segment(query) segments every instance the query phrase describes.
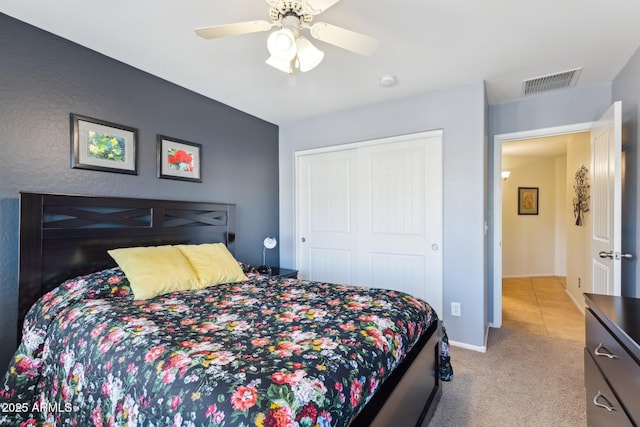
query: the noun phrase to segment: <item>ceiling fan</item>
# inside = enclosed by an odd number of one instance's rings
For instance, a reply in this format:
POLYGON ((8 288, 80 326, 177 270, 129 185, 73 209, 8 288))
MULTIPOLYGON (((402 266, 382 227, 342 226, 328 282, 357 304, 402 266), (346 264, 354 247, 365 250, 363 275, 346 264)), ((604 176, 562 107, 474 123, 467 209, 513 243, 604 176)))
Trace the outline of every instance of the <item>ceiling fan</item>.
POLYGON ((308 39, 301 35, 302 30, 309 30, 309 34, 316 39, 355 53, 366 56, 370 55, 376 51, 379 44, 378 40, 372 37, 323 22, 312 23, 313 17, 319 14, 335 4, 341 0, 266 0, 270 7, 269 13, 272 22, 261 20, 242 22, 194 29, 197 35, 206 39, 212 39, 258 32, 268 31, 275 27, 280 28, 270 34, 267 41, 267 46, 271 56, 267 59, 266 63, 284 72, 292 74, 296 68, 305 73, 314 68, 324 59, 324 53, 313 45, 308 39))

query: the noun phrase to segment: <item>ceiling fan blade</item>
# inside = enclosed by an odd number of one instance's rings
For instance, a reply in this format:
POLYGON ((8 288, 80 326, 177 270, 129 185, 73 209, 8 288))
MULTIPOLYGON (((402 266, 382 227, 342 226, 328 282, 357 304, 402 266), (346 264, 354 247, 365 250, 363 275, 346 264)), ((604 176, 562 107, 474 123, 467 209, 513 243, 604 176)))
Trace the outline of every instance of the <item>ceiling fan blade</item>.
POLYGON ((212 39, 258 32, 268 31, 272 28, 273 24, 262 20, 258 20, 254 21, 251 21, 207 27, 199 28, 195 29, 196 34, 201 37, 207 39, 212 39))
POLYGON ((309 28, 311 36, 317 39, 361 55, 368 56, 374 53, 377 49, 379 45, 379 41, 375 38, 359 33, 329 24, 320 22, 313 25, 309 28))
POLYGON ((306 0, 305 2, 308 10, 312 15, 316 15, 324 11, 340 1, 341 0, 306 0))

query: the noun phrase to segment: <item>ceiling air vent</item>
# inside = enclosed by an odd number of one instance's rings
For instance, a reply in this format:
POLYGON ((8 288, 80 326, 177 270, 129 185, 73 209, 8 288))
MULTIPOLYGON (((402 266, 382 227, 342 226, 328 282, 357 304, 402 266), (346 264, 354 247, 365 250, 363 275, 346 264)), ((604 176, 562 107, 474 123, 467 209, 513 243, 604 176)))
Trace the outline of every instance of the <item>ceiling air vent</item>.
POLYGON ((582 68, 577 68, 570 70, 561 72, 529 79, 522 82, 522 96, 532 95, 555 90, 573 87, 576 83, 582 68))

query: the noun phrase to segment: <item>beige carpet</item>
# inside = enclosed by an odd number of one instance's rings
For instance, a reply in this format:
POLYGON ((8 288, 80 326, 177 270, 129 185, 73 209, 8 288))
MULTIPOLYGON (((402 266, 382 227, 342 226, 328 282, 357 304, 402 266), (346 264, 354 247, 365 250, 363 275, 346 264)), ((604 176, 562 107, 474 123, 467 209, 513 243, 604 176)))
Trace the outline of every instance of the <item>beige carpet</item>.
POLYGON ((492 426, 563 426, 586 426, 586 410, 583 367, 583 346, 582 342, 545 337, 509 329, 490 329, 487 353, 482 353, 451 346, 451 354, 454 371, 454 381, 443 383, 443 395, 429 426, 471 426, 475 427, 492 426))

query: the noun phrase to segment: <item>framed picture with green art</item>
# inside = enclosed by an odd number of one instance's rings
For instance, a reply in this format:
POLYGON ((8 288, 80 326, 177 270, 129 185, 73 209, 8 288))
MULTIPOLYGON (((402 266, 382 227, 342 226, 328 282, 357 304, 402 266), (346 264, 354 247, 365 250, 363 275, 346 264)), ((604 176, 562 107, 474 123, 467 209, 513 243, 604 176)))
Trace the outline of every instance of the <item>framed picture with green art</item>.
POLYGON ((138 129, 71 113, 71 167, 77 169, 84 169, 137 175, 137 161, 136 157, 137 145, 137 130, 138 129))
POLYGON ((202 182, 201 170, 202 166, 202 145, 197 143, 190 142, 162 135, 157 135, 157 178, 171 179, 195 182, 202 182))

